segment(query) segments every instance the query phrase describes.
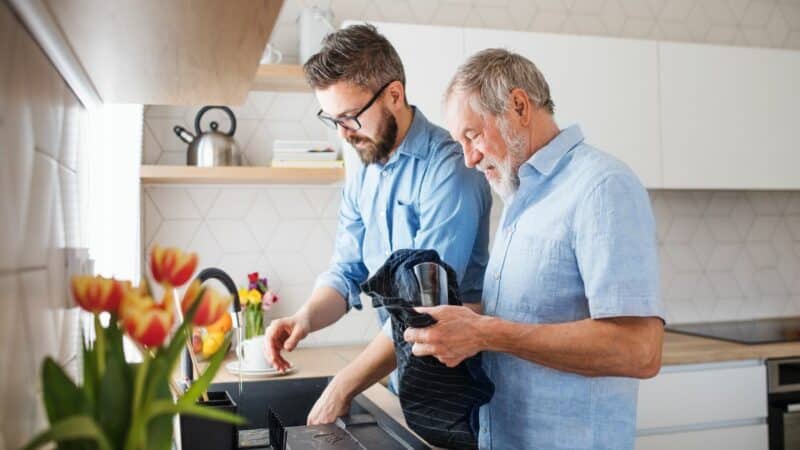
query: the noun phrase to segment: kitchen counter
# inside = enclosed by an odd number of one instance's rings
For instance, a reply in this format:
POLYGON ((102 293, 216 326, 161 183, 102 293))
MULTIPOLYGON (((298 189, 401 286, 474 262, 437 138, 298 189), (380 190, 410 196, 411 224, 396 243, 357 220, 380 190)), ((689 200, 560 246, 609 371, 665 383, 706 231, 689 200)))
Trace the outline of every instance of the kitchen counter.
MULTIPOLYGON (((800 356, 800 342, 757 345, 747 345, 706 338, 691 336, 667 331, 665 335, 662 359, 662 365, 697 364, 741 360, 774 358, 800 356)), ((364 346, 360 345, 325 347, 301 348, 286 354, 286 358, 291 361, 295 369, 292 373, 277 377, 243 377, 242 382, 262 381, 270 379, 309 378, 317 377, 333 376, 343 368, 358 355, 364 346)), ((380 384, 375 384, 362 394, 380 408, 401 425, 407 427, 398 398, 380 384)), ((224 363, 215 378, 214 382, 238 382, 239 376, 226 371, 224 363)), ((226 361, 234 361, 235 357, 230 354, 226 361)))
POLYGON ((687 335, 667 331, 665 334, 662 358, 662 365, 692 364, 753 359, 762 359, 800 356, 800 342, 793 342, 753 345, 741 344, 720 340, 687 335))
MULTIPOLYGON (((687 335, 671 332, 665 332, 662 365, 692 364, 752 359, 763 359, 800 356, 800 342, 794 342, 754 345, 739 344, 720 340, 687 335)), ((285 355, 297 369, 292 373, 281 378, 305 378, 335 375, 365 347, 362 345, 301 348, 285 355)), ((228 372, 223 365, 215 378, 215 382, 238 382, 238 376, 228 372)), ((403 420, 398 401, 382 386, 378 385, 395 404, 380 405, 390 408, 396 406, 398 414, 392 416, 399 420, 403 420)), ((264 377, 244 377, 244 381, 264 380, 264 377)), ((232 354, 227 358, 231 361, 235 359, 232 354)))

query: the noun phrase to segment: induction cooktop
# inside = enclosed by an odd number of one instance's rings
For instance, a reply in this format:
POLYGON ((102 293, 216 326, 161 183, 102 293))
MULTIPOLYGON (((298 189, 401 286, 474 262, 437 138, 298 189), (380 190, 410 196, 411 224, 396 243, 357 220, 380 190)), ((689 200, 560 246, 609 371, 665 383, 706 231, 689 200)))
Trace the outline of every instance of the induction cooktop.
POLYGON ((800 317, 790 317, 788 318, 761 319, 742 321, 716 322, 668 325, 666 330, 685 334, 718 339, 745 344, 759 344, 800 341, 800 317))

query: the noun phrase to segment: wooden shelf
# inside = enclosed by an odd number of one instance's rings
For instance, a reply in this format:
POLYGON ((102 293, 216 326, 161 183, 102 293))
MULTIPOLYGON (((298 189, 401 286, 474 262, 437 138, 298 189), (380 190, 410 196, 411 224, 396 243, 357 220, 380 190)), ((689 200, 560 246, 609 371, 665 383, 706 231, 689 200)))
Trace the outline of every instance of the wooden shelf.
POLYGON ((283 168, 261 167, 203 167, 142 165, 140 173, 141 184, 304 184, 333 184, 344 180, 344 168, 283 168))
POLYGON ((278 91, 307 92, 311 92, 311 88, 307 84, 302 71, 302 66, 298 65, 280 64, 266 64, 258 67, 254 81, 252 86, 252 90, 259 91, 278 91))

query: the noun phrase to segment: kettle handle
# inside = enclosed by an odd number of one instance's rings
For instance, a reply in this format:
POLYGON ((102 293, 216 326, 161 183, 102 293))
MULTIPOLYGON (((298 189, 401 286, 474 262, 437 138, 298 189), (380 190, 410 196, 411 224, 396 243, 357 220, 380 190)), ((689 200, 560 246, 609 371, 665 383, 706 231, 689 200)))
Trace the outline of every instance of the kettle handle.
POLYGON ((221 269, 210 267, 211 268, 206 268, 199 272, 196 278, 202 283, 210 279, 214 279, 220 281, 233 296, 233 302, 234 312, 239 313, 241 310, 241 306, 237 288, 234 282, 228 274, 221 269))
MULTIPOLYGON (((231 122, 231 127, 229 131, 225 134, 232 137, 236 130, 237 124, 235 116, 230 108, 225 106, 215 105, 209 105, 201 108, 198 112, 195 118, 195 126, 196 134, 199 136, 202 132, 200 128, 201 120, 202 116, 208 111, 212 109, 219 109, 224 111, 228 116, 231 122)), ((216 131, 216 125, 211 127, 216 131)))

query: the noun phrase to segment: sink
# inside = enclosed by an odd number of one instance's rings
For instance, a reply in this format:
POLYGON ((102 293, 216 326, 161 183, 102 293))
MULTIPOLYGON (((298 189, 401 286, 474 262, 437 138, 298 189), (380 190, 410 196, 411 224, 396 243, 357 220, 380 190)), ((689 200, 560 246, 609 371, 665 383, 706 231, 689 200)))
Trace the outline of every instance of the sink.
MULTIPOLYGON (((306 418, 312 407, 330 381, 330 377, 269 380, 243 383, 241 396, 239 392, 239 383, 215 383, 208 389, 215 391, 226 390, 238 406, 238 414, 244 416, 249 422, 239 430, 270 428, 270 438, 275 450, 330 449, 361 448, 386 450, 399 449, 429 449, 430 447, 393 419, 363 395, 357 396, 352 403, 349 415, 339 419, 336 424, 310 427, 305 426, 306 418)), ((273 447, 254 447, 258 449, 272 449, 273 447)))

